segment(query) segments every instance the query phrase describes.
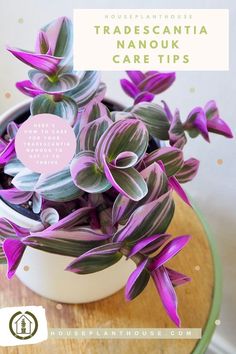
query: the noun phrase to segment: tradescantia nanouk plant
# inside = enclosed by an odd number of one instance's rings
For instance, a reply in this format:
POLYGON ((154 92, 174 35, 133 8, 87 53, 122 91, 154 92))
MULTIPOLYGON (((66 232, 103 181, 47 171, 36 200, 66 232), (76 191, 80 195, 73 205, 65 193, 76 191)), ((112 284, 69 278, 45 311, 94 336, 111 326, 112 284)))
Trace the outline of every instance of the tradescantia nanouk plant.
POLYGON ((53 174, 41 174, 31 171, 23 165, 16 155, 14 142, 19 126, 17 122, 10 122, 6 131, 0 139, 1 198, 9 203, 21 206, 21 210, 27 208, 39 216, 40 222, 39 227, 32 229, 26 229, 5 218, 0 218, 0 232, 2 244, 1 261, 8 263, 8 278, 13 277, 27 246, 55 254, 70 256, 74 258, 65 270, 79 274, 86 274, 100 271, 118 262, 123 256, 135 262, 136 268, 130 276, 125 289, 126 300, 132 300, 142 292, 152 277, 166 312, 176 325, 181 326, 177 310, 177 299, 175 287, 187 283, 190 278, 168 267, 168 261, 184 248, 190 239, 190 235, 182 235, 172 239, 167 230, 174 214, 173 190, 190 206, 190 202, 181 184, 191 181, 197 173, 200 162, 194 158, 184 159, 183 149, 187 142, 188 137, 194 138, 200 135, 209 142, 209 133, 211 132, 231 138, 233 134, 228 126, 221 118, 215 101, 210 101, 203 107, 196 107, 189 114, 185 121, 181 120, 179 111, 171 112, 166 102, 153 103, 154 98, 175 82, 175 73, 128 71, 128 79, 121 80, 122 89, 135 101, 126 109, 109 110, 109 106, 104 99, 106 86, 100 82, 100 74, 94 71, 86 72, 73 71, 72 56, 72 25, 69 19, 62 17, 43 27, 38 34, 34 52, 18 49, 8 48, 9 52, 26 64, 31 67, 27 79, 16 84, 19 90, 32 98, 29 114, 52 113, 64 119, 73 127, 77 141, 76 153, 68 166, 63 170, 53 174))

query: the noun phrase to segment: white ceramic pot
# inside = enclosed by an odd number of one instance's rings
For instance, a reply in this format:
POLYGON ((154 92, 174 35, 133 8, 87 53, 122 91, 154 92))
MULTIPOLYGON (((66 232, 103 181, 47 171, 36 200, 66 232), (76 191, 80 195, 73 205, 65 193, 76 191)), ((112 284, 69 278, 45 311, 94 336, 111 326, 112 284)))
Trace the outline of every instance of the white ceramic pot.
MULTIPOLYGON (((130 274, 135 267, 132 261, 127 261, 123 258, 116 264, 102 271, 87 275, 78 275, 64 270, 73 259, 72 257, 56 255, 27 247, 16 273, 17 277, 29 288, 38 294, 55 301, 66 303, 84 303, 99 300, 113 294, 123 288, 130 274)), ((0 217, 6 217, 10 220, 23 227, 34 227, 38 222, 22 215, 0 200, 0 217)), ((26 111, 29 106, 28 100, 16 106, 0 117, 0 133, 2 133, 6 127, 8 121, 16 119, 22 113, 26 111)))

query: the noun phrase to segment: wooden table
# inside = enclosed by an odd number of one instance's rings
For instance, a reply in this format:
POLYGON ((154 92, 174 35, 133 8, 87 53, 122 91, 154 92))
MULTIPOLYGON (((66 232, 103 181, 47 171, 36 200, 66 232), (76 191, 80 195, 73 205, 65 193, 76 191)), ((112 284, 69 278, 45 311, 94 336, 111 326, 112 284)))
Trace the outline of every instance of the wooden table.
MULTIPOLYGON (((200 340, 186 339, 171 340, 151 339, 146 340, 142 339, 135 340, 127 339, 122 340, 116 339, 92 339, 88 340, 76 339, 54 339, 50 338, 46 341, 35 345, 1 348, 0 353, 5 354, 40 354, 45 353, 66 354, 142 354, 146 353, 151 354, 187 354, 191 353, 201 354, 205 351, 215 327, 215 321, 219 315, 221 283, 219 262, 214 244, 202 218, 196 210, 190 208, 176 197, 176 209, 175 216, 169 230, 175 237, 182 234, 192 234, 192 239, 183 251, 168 263, 175 269, 192 277, 192 282, 177 288, 179 303, 179 312, 182 322, 182 328, 203 328, 203 335, 200 340)), ((78 305, 65 305, 59 306, 54 302, 41 297, 37 295, 20 283, 16 277, 9 282, 5 276, 6 267, 1 265, 0 298, 0 307, 31 305, 42 305, 46 310, 47 319, 49 328, 106 328, 110 327, 119 328, 123 327, 160 328, 174 327, 163 309, 155 288, 151 281, 143 293, 136 299, 129 303, 125 302, 123 290, 103 300, 93 303, 78 305)))

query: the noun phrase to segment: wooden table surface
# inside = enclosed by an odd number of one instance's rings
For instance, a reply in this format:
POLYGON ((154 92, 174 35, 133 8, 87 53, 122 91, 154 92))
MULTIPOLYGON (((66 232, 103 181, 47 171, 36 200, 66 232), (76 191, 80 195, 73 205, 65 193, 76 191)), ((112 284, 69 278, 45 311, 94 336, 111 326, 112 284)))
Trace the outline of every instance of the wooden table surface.
MULTIPOLYGON (((213 331, 214 323, 218 316, 219 306, 219 290, 220 284, 216 275, 217 264, 214 246, 208 239, 207 233, 195 210, 190 208, 176 197, 176 211, 169 232, 176 236, 183 234, 192 234, 192 239, 184 250, 168 263, 171 267, 192 277, 192 282, 176 289, 179 302, 179 311, 183 328, 203 328, 203 336, 201 340, 186 339, 170 340, 150 339, 146 340, 142 339, 126 339, 122 340, 116 339, 92 339, 88 340, 76 339, 54 339, 50 338, 46 341, 39 344, 4 348, 0 348, 0 353, 5 354, 40 354, 44 353, 61 354, 146 354, 176 354, 203 353, 213 331)), ((31 305, 40 305, 45 307, 49 328, 99 328, 103 327, 126 328, 130 327, 135 328, 162 328, 175 327, 169 319, 163 308, 153 283, 149 282, 148 286, 140 296, 129 303, 125 302, 123 290, 103 300, 88 304, 72 305, 63 304, 60 306, 55 302, 48 300, 37 295, 20 283, 16 277, 9 281, 5 278, 6 267, 1 265, 0 298, 0 307, 31 305)))

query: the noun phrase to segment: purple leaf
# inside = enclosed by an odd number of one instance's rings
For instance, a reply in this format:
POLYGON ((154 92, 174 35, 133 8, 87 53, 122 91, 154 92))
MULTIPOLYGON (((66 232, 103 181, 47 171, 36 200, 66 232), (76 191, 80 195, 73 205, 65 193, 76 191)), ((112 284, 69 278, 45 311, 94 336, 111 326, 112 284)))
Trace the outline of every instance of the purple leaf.
POLYGON ((141 102, 152 102, 155 97, 155 95, 147 91, 145 91, 140 93, 135 97, 134 104, 137 104, 141 102))
POLYGON ((72 24, 70 19, 64 16, 58 18, 50 23, 42 29, 46 34, 50 47, 52 54, 56 56, 62 57, 64 58, 63 63, 64 65, 70 62, 71 57, 72 41, 72 37, 73 37, 72 33, 73 29, 72 28, 72 24))
POLYGON ((208 101, 204 107, 204 110, 206 114, 207 118, 207 119, 211 120, 212 119, 220 116, 219 111, 217 107, 216 102, 213 100, 209 100, 211 101, 208 101))
POLYGON ((80 131, 78 138, 79 149, 82 151, 84 150, 95 151, 98 142, 103 133, 105 132, 112 123, 112 120, 106 116, 102 117, 90 122, 83 127, 80 131))
POLYGON ((223 120, 219 117, 214 117, 214 118, 207 120, 207 127, 209 132, 212 132, 217 134, 222 135, 228 138, 233 138, 233 134, 230 128, 224 120, 223 120))
POLYGON ((37 87, 32 84, 30 80, 26 80, 18 82, 16 84, 17 89, 20 91, 24 94, 28 96, 33 97, 37 96, 41 94, 44 94, 44 91, 37 88, 37 87))
POLYGON ((0 235, 4 237, 11 237, 20 236, 18 237, 26 236, 29 234, 29 230, 20 226, 17 225, 11 221, 6 218, 0 218, 0 235))
POLYGON ((19 190, 16 188, 13 188, 9 189, 4 189, 0 190, 0 196, 7 201, 13 204, 19 205, 25 203, 32 197, 33 193, 34 192, 28 192, 19 190))
POLYGON ((14 239, 5 239, 3 243, 3 250, 5 254, 7 260, 8 266, 7 276, 9 279, 13 277, 20 262, 26 247, 21 241, 14 239))
POLYGON ((99 96, 96 96, 88 103, 83 111, 80 119, 79 124, 80 131, 90 123, 94 121, 99 118, 103 117, 107 117, 108 113, 107 108, 100 100, 102 96, 98 95, 99 96))
POLYGON ((146 260, 142 261, 132 273, 128 279, 125 289, 125 297, 127 301, 133 300, 136 297, 142 292, 148 283, 149 279, 150 279, 150 275, 147 269, 145 268, 149 260, 145 259, 146 260))
POLYGON ((136 243, 132 248, 128 256, 129 258, 138 253, 139 252, 143 253, 144 254, 150 254, 158 250, 171 236, 172 235, 166 234, 158 234, 146 238, 136 243))
POLYGON ((3 142, 0 147, 1 148, 3 149, 0 151, 0 165, 6 164, 12 158, 15 156, 15 141, 13 138, 10 142, 6 143, 6 144, 4 147, 3 142))
POLYGON ((189 241, 190 240, 190 236, 188 235, 185 235, 177 237, 171 241, 161 250, 159 254, 155 256, 149 266, 149 269, 151 272, 155 270, 160 267, 175 256, 178 253, 182 250, 189 241))
POLYGON ((143 81, 139 83, 138 87, 141 91, 142 90, 148 91, 156 95, 161 93, 166 90, 172 85, 175 80, 175 72, 165 73, 156 72, 154 74, 146 76, 146 77, 143 81))
POLYGON ((190 206, 191 206, 191 203, 186 193, 178 181, 176 177, 172 176, 168 178, 169 184, 173 190, 177 193, 184 202, 190 206))
POLYGON ((185 284, 186 283, 192 280, 191 279, 191 278, 187 276, 172 269, 166 267, 166 269, 167 271, 172 284, 174 287, 185 284))
POLYGON ((151 274, 158 292, 159 294, 164 307, 167 313, 173 322, 174 322, 179 328, 181 324, 179 316, 177 310, 178 303, 176 294, 170 279, 167 271, 164 266, 163 266, 153 271, 152 274, 151 274))
POLYGON ((140 93, 140 90, 131 82, 125 79, 121 79, 120 82, 121 86, 125 92, 129 97, 134 98, 140 93))
POLYGON ((126 71, 126 72, 131 80, 135 85, 138 85, 141 81, 145 79, 145 74, 143 72, 139 71, 126 71))
POLYGON ((170 110, 170 109, 167 104, 164 100, 160 101, 163 103, 164 109, 164 110, 169 121, 171 123, 173 119, 173 116, 170 110))
POLYGON ((62 59, 63 58, 55 57, 50 55, 44 54, 37 54, 30 52, 23 51, 19 49, 7 48, 9 52, 10 52, 17 58, 26 64, 32 67, 33 68, 43 72, 49 75, 51 75, 55 74, 62 59))
MULTIPOLYGON (((192 126, 196 128, 201 134, 206 141, 209 142, 209 136, 207 126, 207 119, 205 113, 201 107, 196 107, 190 112, 187 118, 186 123, 187 126, 192 124, 192 126)), ((191 126, 190 129, 191 131, 191 126)))

